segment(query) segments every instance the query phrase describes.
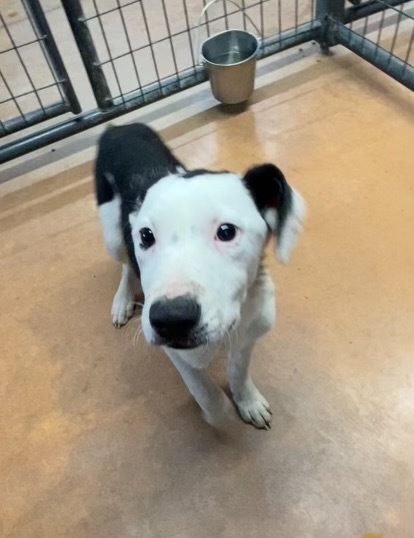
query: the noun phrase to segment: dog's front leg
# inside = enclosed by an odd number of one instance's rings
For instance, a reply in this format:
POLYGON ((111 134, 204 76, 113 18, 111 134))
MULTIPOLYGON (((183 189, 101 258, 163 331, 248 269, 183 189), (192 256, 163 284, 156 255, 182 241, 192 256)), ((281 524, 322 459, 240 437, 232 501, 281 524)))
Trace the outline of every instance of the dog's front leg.
POLYGON ((213 426, 222 429, 231 425, 235 418, 235 412, 233 404, 224 392, 211 378, 205 368, 196 368, 192 366, 180 356, 179 352, 166 347, 165 351, 177 369, 190 392, 202 410, 205 420, 213 426))
POLYGON ((241 416, 245 422, 252 423, 255 427, 269 429, 271 425, 272 415, 269 403, 267 401, 255 386, 249 374, 249 366, 253 347, 255 342, 246 345, 242 350, 234 350, 229 353, 228 360, 228 374, 229 382, 232 394, 241 416))
POLYGON ((241 315, 251 317, 246 326, 241 331, 241 336, 230 347, 228 355, 228 378, 233 398, 244 421, 250 423, 259 428, 270 428, 272 413, 269 404, 256 387, 249 374, 249 368, 253 349, 257 339, 263 335, 274 325, 275 317, 274 286, 268 274, 264 273, 251 292, 251 296, 245 306, 245 310, 241 315))

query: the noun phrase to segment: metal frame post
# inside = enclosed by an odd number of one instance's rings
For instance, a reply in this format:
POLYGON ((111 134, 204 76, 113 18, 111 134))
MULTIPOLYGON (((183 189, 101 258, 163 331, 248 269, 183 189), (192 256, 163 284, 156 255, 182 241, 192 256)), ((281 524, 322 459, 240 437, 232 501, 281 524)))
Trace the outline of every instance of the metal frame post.
POLYGON ((343 22, 345 15, 345 0, 316 0, 316 19, 320 21, 321 27, 320 36, 318 40, 322 51, 326 54, 329 50, 329 48, 337 43, 332 31, 332 20, 339 22, 343 22))
POLYGON ((103 110, 110 108, 113 104, 112 97, 105 75, 99 61, 98 54, 94 44, 94 41, 88 27, 81 4, 79 0, 62 0, 62 5, 66 14, 85 68, 99 108, 103 110))

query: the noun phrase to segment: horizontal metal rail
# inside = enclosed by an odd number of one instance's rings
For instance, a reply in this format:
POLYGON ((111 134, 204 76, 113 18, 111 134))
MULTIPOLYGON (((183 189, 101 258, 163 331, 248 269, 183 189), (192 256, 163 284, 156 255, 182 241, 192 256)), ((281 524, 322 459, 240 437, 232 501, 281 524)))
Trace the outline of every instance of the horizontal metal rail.
POLYGON ((390 7, 395 7, 407 3, 407 0, 387 0, 387 4, 382 3, 377 0, 371 0, 371 1, 355 6, 349 8, 345 10, 345 17, 343 22, 346 24, 352 22, 381 12, 388 9, 390 7))
POLYGON ((25 113, 24 117, 20 116, 7 120, 2 120, 2 127, 4 130, 4 134, 14 133, 24 129, 35 125, 63 114, 71 111, 70 103, 58 102, 56 103, 37 110, 25 113))

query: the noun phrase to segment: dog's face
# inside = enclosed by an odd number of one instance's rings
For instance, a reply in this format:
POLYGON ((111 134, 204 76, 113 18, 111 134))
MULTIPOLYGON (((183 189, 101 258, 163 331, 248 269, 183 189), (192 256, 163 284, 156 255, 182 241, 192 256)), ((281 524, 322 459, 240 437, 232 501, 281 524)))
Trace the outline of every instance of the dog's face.
MULTIPOLYGON (((267 175, 280 171, 270 165, 271 170, 258 167, 251 170, 243 178, 231 173, 210 173, 174 175, 161 179, 149 189, 142 205, 137 212, 130 215, 135 254, 141 271, 141 280, 145 301, 142 317, 143 331, 148 343, 184 349, 193 348, 219 341, 238 324, 241 307, 249 288, 256 278, 265 242, 271 230, 278 234, 278 221, 290 226, 287 241, 291 243, 298 230, 303 210, 298 196, 288 186, 283 177, 283 188, 276 183, 280 178, 272 178, 269 197, 263 191, 267 175), (282 189, 286 190, 284 203, 282 189)), ((283 242, 279 236, 279 251, 283 242)))

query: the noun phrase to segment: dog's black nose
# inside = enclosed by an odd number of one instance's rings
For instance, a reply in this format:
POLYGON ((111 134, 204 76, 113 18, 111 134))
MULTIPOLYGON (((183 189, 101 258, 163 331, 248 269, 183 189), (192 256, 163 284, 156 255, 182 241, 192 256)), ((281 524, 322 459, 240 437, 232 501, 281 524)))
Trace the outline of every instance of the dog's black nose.
POLYGON ((153 328, 161 337, 173 340, 188 337, 199 321, 201 314, 201 307, 195 298, 190 295, 184 295, 172 299, 162 298, 153 303, 150 308, 149 315, 150 322, 153 328))

